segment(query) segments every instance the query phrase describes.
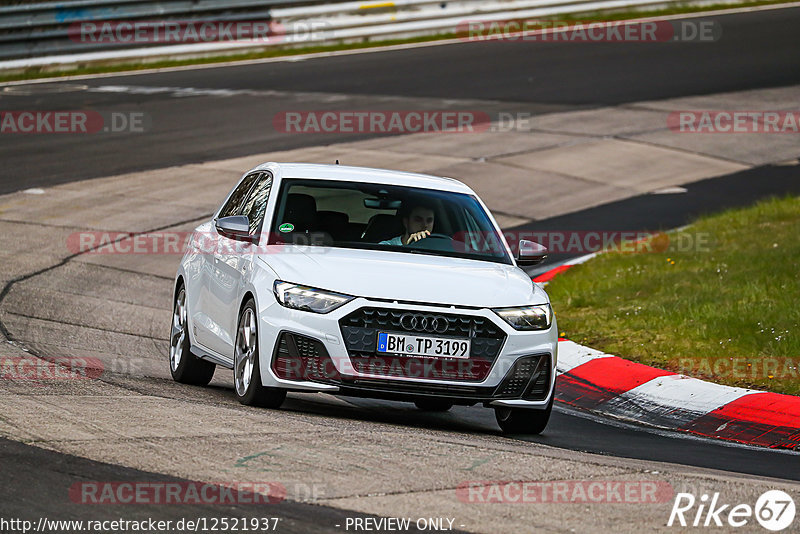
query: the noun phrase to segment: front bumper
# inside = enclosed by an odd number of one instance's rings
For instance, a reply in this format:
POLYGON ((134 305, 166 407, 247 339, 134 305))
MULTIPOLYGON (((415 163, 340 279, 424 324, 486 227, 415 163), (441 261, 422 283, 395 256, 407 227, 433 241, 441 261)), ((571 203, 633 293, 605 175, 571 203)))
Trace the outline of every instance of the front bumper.
MULTIPOLYGON (((435 306, 415 303, 394 303, 358 298, 329 314, 316 314, 287 309, 273 300, 260 310, 260 347, 262 384, 269 386, 305 391, 315 391, 400 400, 412 400, 422 397, 446 398, 460 404, 484 403, 499 406, 542 408, 548 404, 553 390, 557 357, 557 327, 555 323, 546 331, 516 331, 490 310, 435 306), (442 336, 468 337, 473 341, 469 360, 445 359, 379 355, 374 352, 376 331, 399 331, 398 313, 434 314, 449 319, 451 329, 442 336), (362 322, 364 309, 383 320, 362 322)), ((440 333, 406 332, 429 336, 440 333)))

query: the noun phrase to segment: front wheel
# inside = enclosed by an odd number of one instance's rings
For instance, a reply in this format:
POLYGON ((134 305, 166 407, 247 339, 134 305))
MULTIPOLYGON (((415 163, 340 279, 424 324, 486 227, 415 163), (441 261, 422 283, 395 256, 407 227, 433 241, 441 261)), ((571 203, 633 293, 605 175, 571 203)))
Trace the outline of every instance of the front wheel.
POLYGON ((495 408, 495 415, 497 422, 504 433, 511 434, 527 434, 531 435, 540 434, 547 426, 552 411, 553 401, 552 397, 546 408, 542 410, 519 408, 499 407, 495 408))
POLYGON ((279 388, 269 388, 262 385, 260 372, 258 338, 258 322, 254 300, 249 300, 242 309, 238 323, 234 354, 234 376, 235 394, 240 403, 246 405, 274 408, 279 408, 285 399, 286 391, 279 388))
POLYGON ((212 363, 198 358, 191 354, 188 329, 188 314, 186 304, 186 293, 185 288, 181 286, 175 299, 170 338, 170 367, 171 375, 175 381, 186 384, 205 386, 210 382, 214 374, 216 365, 212 363))

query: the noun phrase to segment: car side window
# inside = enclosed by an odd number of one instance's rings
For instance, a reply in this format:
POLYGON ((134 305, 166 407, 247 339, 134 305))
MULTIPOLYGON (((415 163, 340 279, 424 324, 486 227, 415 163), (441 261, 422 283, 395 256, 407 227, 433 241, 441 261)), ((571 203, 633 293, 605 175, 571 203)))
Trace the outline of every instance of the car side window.
POLYGON ((218 218, 220 218, 237 215, 244 215, 243 211, 245 202, 251 189, 261 173, 252 173, 244 178, 236 188, 228 200, 219 213, 218 218))
POLYGON ((262 175, 259 180, 250 193, 244 205, 242 214, 247 216, 250 222, 249 233, 253 234, 258 231, 263 221, 272 184, 272 175, 267 172, 262 175))

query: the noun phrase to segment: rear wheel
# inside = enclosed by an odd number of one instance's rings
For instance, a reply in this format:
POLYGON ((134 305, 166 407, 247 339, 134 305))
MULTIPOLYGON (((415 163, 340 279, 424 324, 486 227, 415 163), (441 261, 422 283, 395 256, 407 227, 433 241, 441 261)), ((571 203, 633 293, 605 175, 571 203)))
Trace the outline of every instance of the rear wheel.
POLYGON ((454 404, 445 400, 437 399, 421 399, 414 402, 417 408, 423 411, 437 412, 441 412, 448 411, 454 404))
POLYGON ((258 323, 254 300, 249 300, 242 309, 238 323, 234 354, 234 380, 236 396, 240 403, 247 405, 274 408, 279 408, 285 399, 286 391, 279 388, 270 388, 262 386, 260 371, 258 340, 258 323))
POLYGON ((495 408, 495 414, 497 422, 504 433, 511 434, 539 434, 546 428, 551 414, 553 403, 552 396, 550 402, 544 410, 520 408, 499 407, 495 408))
POLYGON ((190 351, 188 327, 188 314, 186 304, 186 295, 185 288, 181 286, 175 299, 170 338, 170 371, 174 380, 181 383, 203 386, 207 385, 213 377, 216 365, 210 362, 195 357, 190 351))

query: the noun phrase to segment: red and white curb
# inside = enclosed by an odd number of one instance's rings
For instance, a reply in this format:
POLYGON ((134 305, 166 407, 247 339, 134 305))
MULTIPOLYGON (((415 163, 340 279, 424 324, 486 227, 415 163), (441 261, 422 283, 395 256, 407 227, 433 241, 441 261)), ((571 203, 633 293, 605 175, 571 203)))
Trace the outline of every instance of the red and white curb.
MULTIPOLYGON (((590 348, 562 338, 559 342, 556 391, 556 400, 581 409, 623 420, 714 438, 770 448, 800 449, 800 397, 720 385, 637 363, 590 348)), ((568 264, 563 264, 533 279, 537 282, 547 282, 557 274, 590 258, 586 257, 568 264)))
POLYGON ((543 286, 547 285, 548 282, 557 275, 567 270, 575 265, 581 264, 595 257, 599 253, 595 252, 569 260, 558 265, 545 272, 533 277, 533 282, 537 283, 543 286))

